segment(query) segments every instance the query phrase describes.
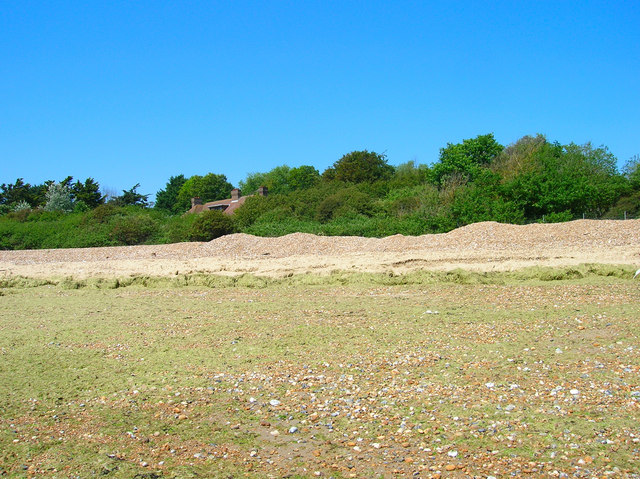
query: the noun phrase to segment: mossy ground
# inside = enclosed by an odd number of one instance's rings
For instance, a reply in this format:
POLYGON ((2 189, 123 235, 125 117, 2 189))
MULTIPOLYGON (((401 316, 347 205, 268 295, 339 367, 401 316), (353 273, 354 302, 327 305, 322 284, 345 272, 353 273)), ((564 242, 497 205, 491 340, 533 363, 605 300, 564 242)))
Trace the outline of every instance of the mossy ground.
POLYGON ((556 471, 585 474, 632 472, 639 457, 640 284, 631 280, 633 268, 587 265, 568 269, 530 269, 514 273, 420 272, 404 276, 336 273, 325 277, 305 275, 282 278, 196 276, 95 280, 13 278, 2 280, 0 321, 0 470, 10 476, 91 477, 275 477, 312 477, 317 472, 328 477, 405 477, 413 474, 542 475, 556 471))

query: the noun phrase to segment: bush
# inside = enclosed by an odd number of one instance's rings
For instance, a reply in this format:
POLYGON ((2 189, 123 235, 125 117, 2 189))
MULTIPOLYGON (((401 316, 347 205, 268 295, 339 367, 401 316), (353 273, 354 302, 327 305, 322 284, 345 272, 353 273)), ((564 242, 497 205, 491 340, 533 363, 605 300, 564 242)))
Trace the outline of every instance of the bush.
POLYGON ((235 232, 233 221, 228 215, 216 210, 211 210, 200 213, 191 226, 189 233, 189 240, 194 241, 210 241, 218 237, 235 232))
POLYGON ((170 217, 164 222, 163 242, 168 243, 172 243, 185 242, 190 240, 190 233, 193 223, 198 217, 198 215, 190 214, 183 214, 170 217))
POLYGON ((573 214, 569 211, 565 211, 557 213, 550 213, 545 216, 543 222, 548 223, 557 223, 570 221, 574 219, 573 214))
POLYGON ((23 208, 19 209, 15 209, 11 212, 6 215, 8 219, 15 220, 13 221, 19 222, 23 222, 27 221, 27 220, 30 215, 32 211, 30 208, 23 208))
POLYGON ((317 210, 316 219, 321 222, 326 222, 332 219, 344 216, 349 217, 354 214, 356 215, 373 216, 375 209, 373 198, 369 195, 353 187, 339 191, 326 198, 318 205, 317 210))
POLYGON ((90 212, 88 218, 98 223, 106 223, 111 217, 116 215, 122 209, 111 204, 102 204, 94 209, 90 212))
POLYGON ((625 217, 625 212, 627 218, 636 218, 640 217, 640 191, 635 191, 628 195, 620 198, 617 202, 604 216, 605 219, 620 219, 625 217))
POLYGON ((119 243, 126 245, 133 245, 142 244, 154 236, 158 230, 158 224, 154 219, 148 216, 138 215, 118 219, 115 223, 111 231, 110 236, 119 243))
POLYGON ((253 196, 246 199, 242 206, 234 212, 233 219, 236 225, 240 228, 247 228, 256 222, 260 216, 269 211, 274 202, 269 197, 259 196, 253 196))

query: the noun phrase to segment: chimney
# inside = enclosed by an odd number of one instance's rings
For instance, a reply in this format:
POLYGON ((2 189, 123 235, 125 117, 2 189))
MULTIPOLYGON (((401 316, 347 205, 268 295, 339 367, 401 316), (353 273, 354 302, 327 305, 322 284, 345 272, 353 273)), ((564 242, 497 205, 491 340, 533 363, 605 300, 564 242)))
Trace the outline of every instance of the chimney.
POLYGON ((260 186, 258 189, 258 193, 261 197, 262 196, 266 197, 268 193, 268 188, 265 186, 260 186))
POLYGON ((235 189, 231 190, 231 199, 232 201, 236 201, 239 199, 240 195, 240 190, 237 188, 233 188, 235 189))
POLYGON ((199 197, 192 197, 191 200, 191 206, 193 207, 197 205, 201 205, 203 204, 201 198, 199 197))

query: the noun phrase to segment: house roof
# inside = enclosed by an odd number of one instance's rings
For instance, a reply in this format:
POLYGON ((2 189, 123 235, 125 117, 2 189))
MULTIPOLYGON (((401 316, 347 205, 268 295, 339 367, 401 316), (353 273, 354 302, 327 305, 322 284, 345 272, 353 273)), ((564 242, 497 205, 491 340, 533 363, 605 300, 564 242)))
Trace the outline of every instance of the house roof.
POLYGON ((255 195, 247 195, 245 196, 241 196, 236 199, 230 198, 227 199, 209 202, 202 204, 195 204, 189 209, 187 213, 198 213, 210 210, 217 209, 221 210, 226 214, 231 214, 244 203, 246 199, 255 195))

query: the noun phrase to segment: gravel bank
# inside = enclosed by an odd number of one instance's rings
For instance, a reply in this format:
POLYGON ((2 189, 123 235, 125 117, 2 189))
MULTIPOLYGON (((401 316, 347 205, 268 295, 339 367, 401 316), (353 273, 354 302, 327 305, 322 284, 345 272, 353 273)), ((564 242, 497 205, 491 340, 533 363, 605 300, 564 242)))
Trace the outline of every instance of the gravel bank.
POLYGON ((0 251, 0 274, 38 277, 71 275, 77 277, 124 275, 164 275, 200 272, 226 274, 252 273, 270 275, 341 270, 401 272, 418 269, 443 269, 464 268, 476 270, 509 270, 532 265, 547 265, 551 266, 587 263, 640 264, 640 220, 581 220, 565 223, 549 224, 513 225, 485 222, 466 226, 444 234, 425 235, 417 237, 397 235, 385 238, 327 237, 298 233, 276 238, 265 238, 242 234, 233 234, 205 243, 184 243, 165 245, 49 250, 0 251))

